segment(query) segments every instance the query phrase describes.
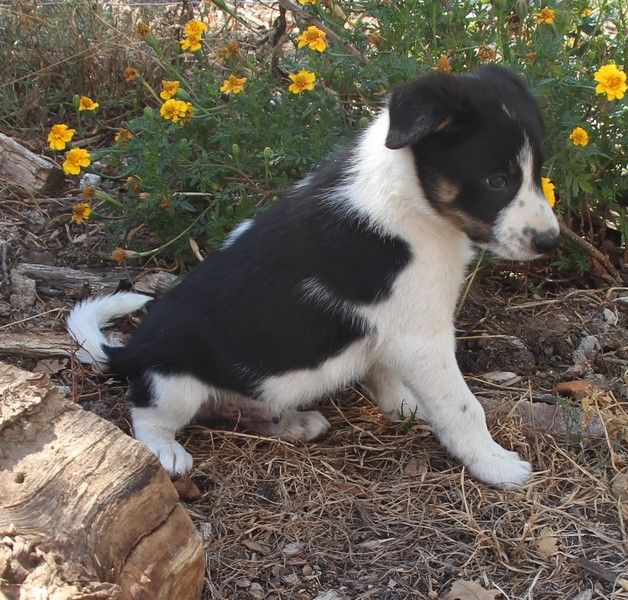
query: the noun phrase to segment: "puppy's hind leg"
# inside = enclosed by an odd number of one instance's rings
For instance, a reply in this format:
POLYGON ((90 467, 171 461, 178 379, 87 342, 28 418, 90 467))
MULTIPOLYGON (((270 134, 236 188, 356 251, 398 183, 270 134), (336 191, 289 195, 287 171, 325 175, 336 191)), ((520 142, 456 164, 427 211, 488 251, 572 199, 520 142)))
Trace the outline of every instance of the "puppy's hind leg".
POLYGON ((310 441, 318 439, 322 437, 328 432, 330 425, 326 418, 318 411, 300 411, 292 409, 288 409, 277 420, 265 422, 247 421, 245 416, 244 424, 248 427, 264 435, 276 437, 290 442, 303 441, 310 441))
POLYGON ((211 390, 209 386, 189 375, 174 374, 164 375, 154 372, 144 373, 143 378, 134 380, 131 386, 131 398, 134 403, 132 410, 133 436, 155 453, 164 468, 172 475, 179 475, 191 470, 193 462, 192 457, 175 439, 175 433, 187 424, 195 415, 203 403, 207 401, 211 390))

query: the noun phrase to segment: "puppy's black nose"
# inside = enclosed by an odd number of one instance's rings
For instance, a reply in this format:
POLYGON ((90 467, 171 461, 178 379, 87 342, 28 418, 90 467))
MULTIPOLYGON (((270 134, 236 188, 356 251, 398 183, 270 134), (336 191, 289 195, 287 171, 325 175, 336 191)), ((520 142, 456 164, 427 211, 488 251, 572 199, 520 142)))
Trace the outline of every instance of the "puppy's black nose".
POLYGON ((536 252, 542 254, 550 252, 554 250, 559 246, 560 236, 551 231, 536 233, 533 238, 532 244, 536 252))

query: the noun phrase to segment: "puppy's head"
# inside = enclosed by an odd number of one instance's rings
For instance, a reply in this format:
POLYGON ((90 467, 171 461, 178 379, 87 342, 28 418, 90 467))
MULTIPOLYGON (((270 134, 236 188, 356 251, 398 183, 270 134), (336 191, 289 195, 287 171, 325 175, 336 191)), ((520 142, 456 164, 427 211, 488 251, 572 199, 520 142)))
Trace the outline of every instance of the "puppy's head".
POLYGON ((543 158, 543 125, 538 106, 518 76, 502 67, 490 66, 466 75, 433 73, 398 88, 392 92, 389 102, 390 124, 385 146, 392 149, 410 148, 413 153, 420 183, 427 199, 438 212, 466 233, 473 242, 505 258, 522 260, 535 258, 556 248, 559 240, 559 225, 542 192, 540 171, 543 158))

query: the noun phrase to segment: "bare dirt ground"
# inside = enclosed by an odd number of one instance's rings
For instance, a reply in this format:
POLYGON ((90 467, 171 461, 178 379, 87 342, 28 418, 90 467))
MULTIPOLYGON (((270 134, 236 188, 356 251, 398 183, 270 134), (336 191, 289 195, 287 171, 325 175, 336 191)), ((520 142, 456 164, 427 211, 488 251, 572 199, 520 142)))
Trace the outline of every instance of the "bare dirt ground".
MULTIPOLYGON (((425 423, 410 420, 396 425, 385 420, 357 386, 322 401, 322 410, 333 425, 328 438, 309 445, 280 443, 228 427, 193 424, 179 436, 196 460, 192 477, 203 497, 186 505, 206 543, 207 573, 204 598, 332 599, 475 598, 591 599, 628 597, 628 572, 626 528, 628 489, 626 435, 628 343, 627 288, 585 288, 585 281, 538 266, 486 265, 479 270, 468 290, 458 319, 460 364, 472 389, 488 406, 489 425, 497 440, 532 461, 536 472, 530 484, 518 492, 503 492, 475 482, 440 446, 425 423), (579 398, 557 395, 556 384, 582 379, 593 383, 579 398)), ((60 284, 19 278, 13 269, 24 262, 85 269, 113 268, 99 224, 78 227, 70 223, 71 207, 78 195, 34 201, 20 199, 5 190, 0 219, 0 254, 2 270, 0 340, 22 333, 63 332, 63 320, 78 294, 60 284)), ((68 397, 129 431, 124 382, 92 372, 67 359, 29 357, 4 350, 4 359, 27 369, 46 369, 68 397)), ((140 271, 181 270, 175 264, 153 261, 131 270, 118 266, 120 284, 129 286, 140 271)), ((116 328, 129 333, 135 325, 131 318, 116 328)), ((93 292, 88 284, 78 295, 93 292)))

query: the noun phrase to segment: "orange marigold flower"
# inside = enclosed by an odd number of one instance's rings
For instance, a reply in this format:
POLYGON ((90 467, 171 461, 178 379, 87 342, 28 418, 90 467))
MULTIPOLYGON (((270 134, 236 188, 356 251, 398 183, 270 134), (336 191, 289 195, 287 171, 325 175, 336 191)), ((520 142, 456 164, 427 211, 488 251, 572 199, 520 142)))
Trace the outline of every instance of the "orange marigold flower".
POLYGON ((144 22, 140 21, 137 25, 136 28, 137 34, 141 37, 146 37, 150 34, 150 30, 149 25, 144 22))
POLYGON ((82 202, 74 205, 72 209, 73 214, 72 215, 71 221, 79 225, 83 223, 89 219, 92 213, 92 209, 90 204, 86 202, 82 202))
POLYGON ((489 46, 482 46, 478 51, 478 58, 482 61, 486 61, 484 62, 495 60, 496 56, 496 52, 495 49, 489 46))
POLYGON ((545 197, 551 208, 555 205, 555 186, 548 177, 541 177, 542 190, 545 197))
POLYGON ((594 75, 594 78, 598 83, 594 91, 598 94, 606 93, 609 101, 622 99, 628 88, 626 81, 626 73, 618 68, 613 63, 602 66, 594 75))
POLYGON ((93 111, 99 107, 99 103, 93 101, 90 97, 86 96, 81 96, 80 98, 78 111, 82 111, 86 110, 89 111, 93 111))
POLYGON ((128 130, 124 128, 119 128, 114 137, 114 141, 121 143, 130 141, 133 137, 133 134, 128 130))
POLYGON ((315 26, 309 26, 307 30, 301 33, 298 38, 298 48, 302 48, 303 46, 307 46, 311 49, 322 53, 326 48, 326 33, 317 27, 315 26))
POLYGON ((367 39, 368 43, 374 46, 379 46, 384 39, 383 35, 381 33, 374 31, 367 35, 367 39))
POLYGON ((160 113, 163 118, 174 122, 181 125, 187 123, 194 113, 194 109, 192 104, 183 100, 169 99, 160 107, 160 113))
POLYGON ((187 36, 179 42, 183 51, 196 52, 202 48, 202 44, 201 42, 202 38, 199 36, 187 36))
POLYGON ((92 186, 85 186, 81 193, 84 199, 90 199, 94 197, 95 193, 95 188, 92 186))
POLYGON ((118 247, 117 247, 112 251, 111 256, 111 258, 118 264, 122 264, 125 262, 127 255, 127 251, 122 248, 118 247))
POLYGON ((574 145, 584 146, 588 145, 589 141, 589 137, 588 132, 584 129, 580 127, 575 127, 570 135, 570 139, 574 145))
POLYGON ((238 55, 240 53, 241 47, 240 43, 234 40, 230 42, 225 47, 221 48, 216 51, 216 56, 218 60, 223 61, 238 55))
POLYGON ((443 54, 439 58, 436 65, 433 70, 444 72, 451 72, 452 68, 449 59, 448 55, 443 54))
POLYGON ((176 80, 162 80, 161 84, 162 86, 162 90, 160 93, 160 97, 164 100, 168 100, 177 94, 180 87, 180 82, 176 80))
POLYGON ((582 10, 581 15, 581 16, 586 18, 592 14, 592 9, 587 7, 586 7, 582 10))
POLYGON ((138 72, 135 68, 131 67, 127 67, 124 71, 124 78, 126 82, 131 82, 135 80, 138 76, 138 72))
POLYGON ((288 90, 294 94, 299 94, 305 91, 310 91, 314 89, 316 78, 315 73, 304 69, 302 69, 297 72, 289 75, 289 77, 293 83, 289 85, 288 90))
POLYGON ((86 149, 80 148, 72 148, 66 155, 66 159, 63 163, 63 169, 66 174, 73 175, 78 175, 80 172, 82 167, 88 167, 91 163, 91 158, 89 153, 86 149))
POLYGON ((71 129, 65 124, 53 124, 47 138, 50 148, 54 150, 64 150, 67 143, 70 142, 76 131, 75 129, 71 129))
POLYGON ((537 24, 545 24, 550 25, 554 23, 556 14, 554 10, 547 7, 544 7, 541 11, 537 12, 536 16, 536 20, 537 24))
POLYGON ((234 75, 230 75, 222 84, 220 88, 220 91, 227 94, 237 94, 242 92, 247 79, 246 77, 239 78, 234 75))

